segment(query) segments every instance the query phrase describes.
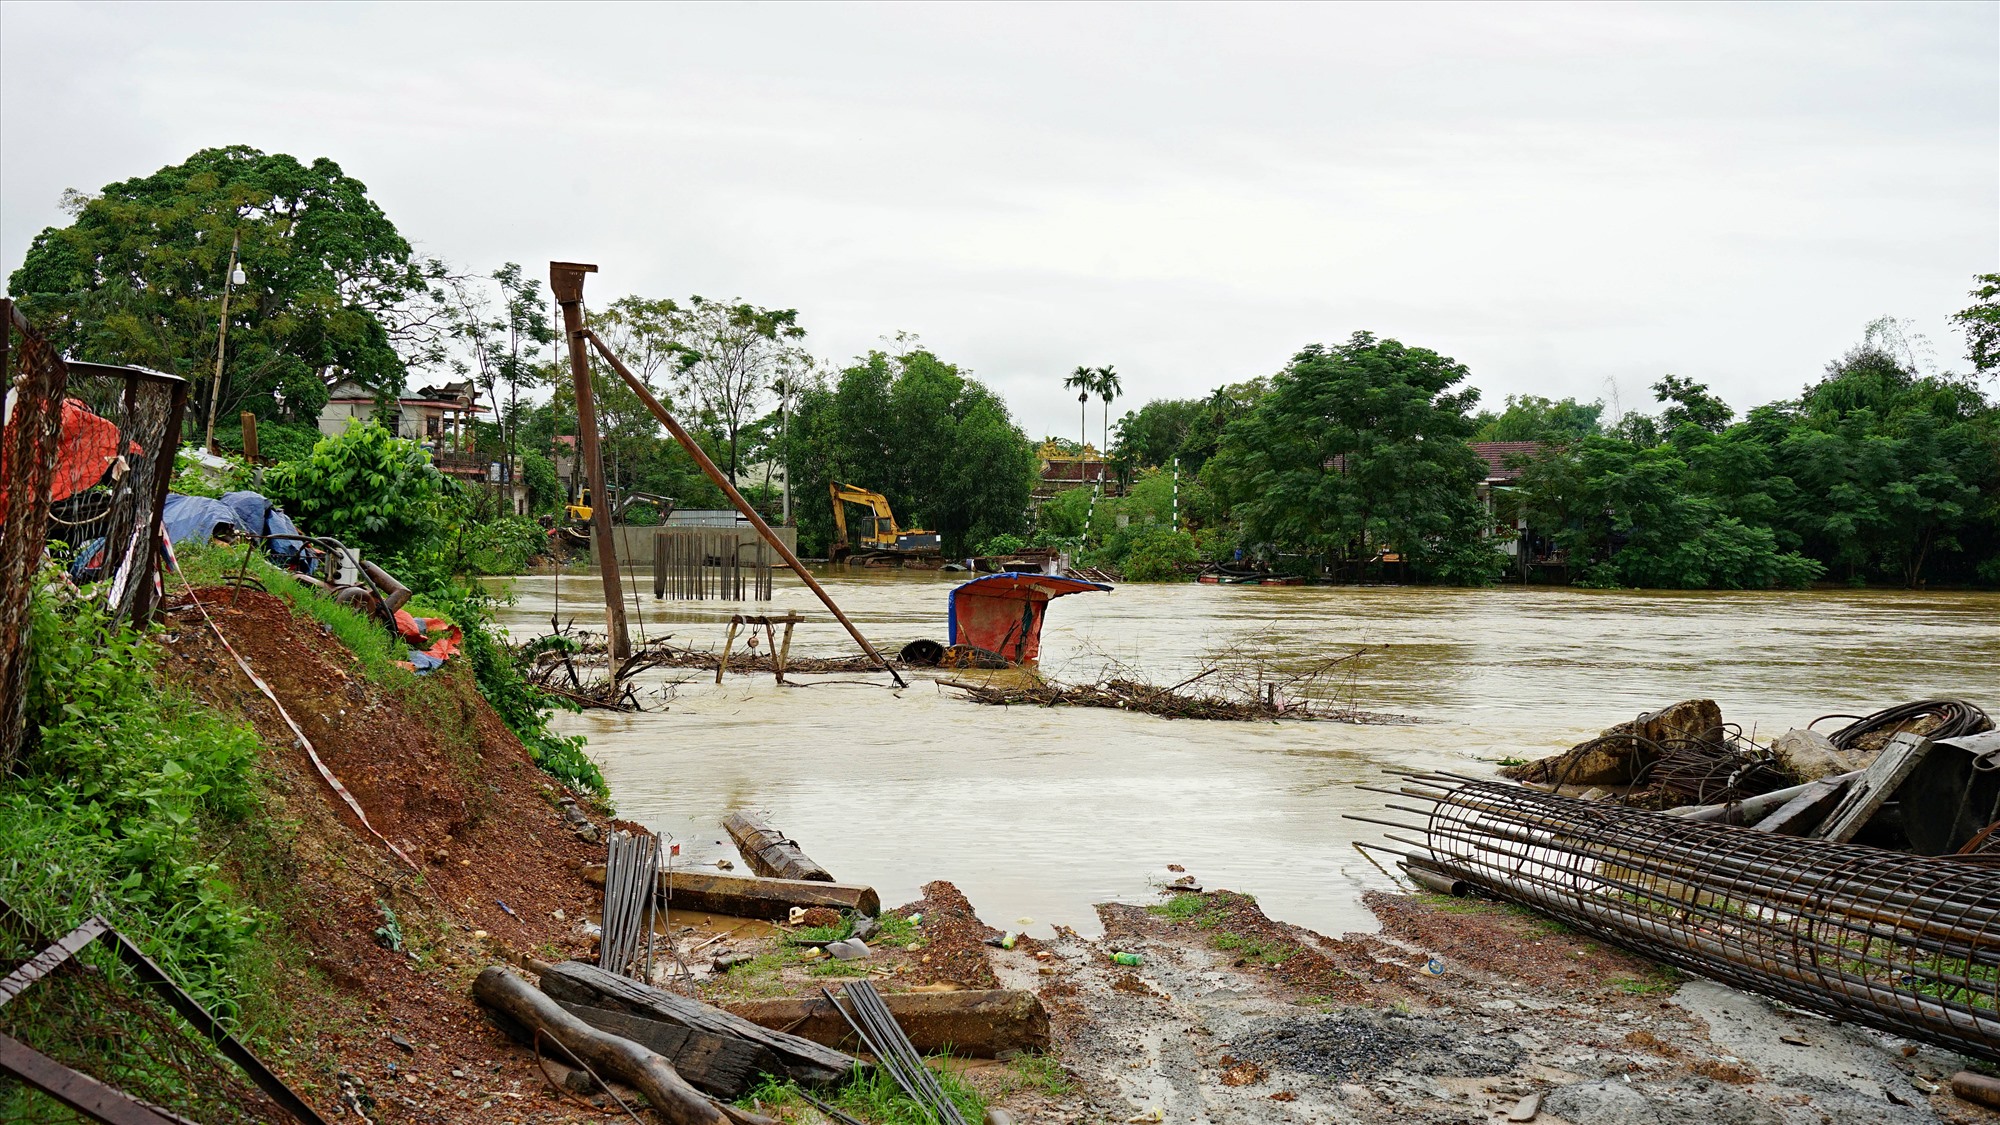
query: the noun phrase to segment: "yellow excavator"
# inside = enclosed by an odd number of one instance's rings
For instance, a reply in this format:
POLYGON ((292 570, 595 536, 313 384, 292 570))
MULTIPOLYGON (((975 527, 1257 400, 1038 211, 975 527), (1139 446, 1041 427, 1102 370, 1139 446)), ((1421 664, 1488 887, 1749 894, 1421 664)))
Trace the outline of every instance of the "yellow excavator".
POLYGON ((829 558, 835 562, 846 560, 859 565, 893 565, 897 563, 924 565, 941 557, 941 540, 938 532, 921 529, 899 529, 886 496, 874 491, 837 481, 829 484, 836 537, 829 550, 829 558), (856 545, 850 545, 845 510, 847 503, 866 505, 872 513, 856 545))

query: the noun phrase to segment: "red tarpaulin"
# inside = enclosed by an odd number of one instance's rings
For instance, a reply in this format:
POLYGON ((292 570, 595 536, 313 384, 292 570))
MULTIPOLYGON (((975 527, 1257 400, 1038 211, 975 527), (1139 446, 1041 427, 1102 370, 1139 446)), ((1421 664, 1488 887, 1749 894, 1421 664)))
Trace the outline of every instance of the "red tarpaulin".
POLYGON ((948 627, 952 645, 969 645, 996 653, 1013 664, 1024 664, 1038 659, 1040 632, 1049 599, 1088 591, 1109 591, 1111 587, 1101 583, 1034 573, 1004 572, 973 580, 954 589, 949 598, 948 627))

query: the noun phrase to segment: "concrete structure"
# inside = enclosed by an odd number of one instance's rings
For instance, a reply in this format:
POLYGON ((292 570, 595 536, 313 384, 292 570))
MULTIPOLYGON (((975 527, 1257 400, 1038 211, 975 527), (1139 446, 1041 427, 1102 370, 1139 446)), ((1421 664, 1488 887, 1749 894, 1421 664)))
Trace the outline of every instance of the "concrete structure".
MULTIPOLYGON (((654 540, 662 526, 642 526, 620 525, 612 527, 612 537, 621 567, 651 570, 654 560, 654 540)), ((736 519, 735 524, 738 544, 753 545, 762 541, 747 520, 736 519)), ((788 549, 796 553, 797 528, 779 525, 773 529, 788 549)), ((669 526, 706 526, 718 531, 727 531, 730 523, 700 524, 672 522, 669 526)), ((593 565, 598 558, 598 547, 593 536, 591 555, 593 565)), ((781 568, 783 563, 774 561, 781 568)))

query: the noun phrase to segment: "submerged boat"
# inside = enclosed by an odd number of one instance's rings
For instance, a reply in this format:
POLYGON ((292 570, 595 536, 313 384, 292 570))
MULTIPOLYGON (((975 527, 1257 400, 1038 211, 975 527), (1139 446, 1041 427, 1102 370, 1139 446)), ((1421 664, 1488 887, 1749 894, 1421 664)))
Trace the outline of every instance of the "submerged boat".
POLYGON ((1112 588, 1109 584, 1037 573, 1003 572, 972 580, 953 589, 948 599, 948 632, 952 649, 976 650, 1015 665, 1030 663, 1038 659, 1040 634, 1048 603, 1052 598, 1093 591, 1109 592, 1112 588))

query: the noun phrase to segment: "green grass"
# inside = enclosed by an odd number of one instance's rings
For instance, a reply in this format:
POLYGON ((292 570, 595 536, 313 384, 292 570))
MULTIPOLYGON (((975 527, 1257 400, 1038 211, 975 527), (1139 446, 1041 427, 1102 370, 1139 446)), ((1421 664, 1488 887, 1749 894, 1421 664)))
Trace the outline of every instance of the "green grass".
POLYGON ((731 968, 729 972, 712 977, 704 990, 710 999, 762 999, 786 995, 790 990, 781 978, 783 968, 795 959, 788 951, 769 950, 731 968))
POLYGON ((800 927, 789 932, 785 939, 790 945, 805 945, 816 942, 827 942, 843 940, 853 933, 853 921, 851 915, 843 917, 841 921, 833 925, 800 927))
POLYGON ((1219 950, 1239 953, 1243 958, 1274 966, 1282 963, 1296 953, 1296 948, 1283 943, 1221 931, 1211 939, 1211 945, 1219 950))
MULTIPOLYGON (((274 913, 289 906, 292 825, 278 818, 260 775, 258 738, 249 725, 210 709, 156 672, 158 651, 145 635, 111 624, 99 603, 38 580, 28 616, 27 722, 29 733, 22 756, 0 790, 0 896, 18 913, 0 919, 0 960, 19 960, 92 914, 103 914, 220 1019, 259 1048, 282 1053, 285 1037, 302 1029, 278 994, 296 959, 274 913)), ((80 985, 60 975, 41 982, 0 1013, 0 1028, 62 1060, 112 1071, 126 1089, 201 1119, 222 1119, 174 1066, 147 1021, 90 998, 88 987, 104 987, 136 1003, 147 991, 99 949, 83 958, 102 972, 97 985, 80 985)), ((0 1085, 0 1119, 17 1120, 25 1092, 0 1085)), ((335 1009, 321 1004, 309 1019, 335 1009)))
POLYGON ((902 915, 884 914, 877 918, 879 926, 877 934, 868 940, 873 944, 901 948, 922 940, 921 928, 919 924, 902 915))
MULTIPOLYGON (((821 1099, 872 1125, 936 1125, 936 1118, 926 1109, 906 1096, 888 1073, 880 1068, 857 1067, 844 1086, 834 1093, 820 1092, 821 1099)), ((807 1112, 811 1108, 794 1083, 766 1077, 735 1103, 739 1107, 753 1110, 760 1106, 767 1115, 774 1111, 799 1111, 804 1121, 818 1120, 817 1113, 807 1112)), ((951 1069, 936 1065, 943 1056, 933 1056, 928 1060, 938 1083, 969 1123, 983 1120, 987 1103, 985 1096, 951 1069)))
POLYGON ((1453 914, 1477 914, 1490 913, 1496 908, 1492 904, 1473 899, 1457 897, 1429 892, 1418 892, 1416 898, 1434 912, 1453 914))
POLYGON ((1066 1096, 1074 1091, 1075 1085, 1071 1075, 1054 1056, 1034 1054, 1017 1056, 1009 1063, 1013 1079, 1018 1085, 1010 1085, 1010 1089, 1032 1088, 1056 1097, 1066 1096))
MULTIPOLYGON (((1184 892, 1174 895, 1168 902, 1147 907, 1149 913, 1178 922, 1191 922, 1198 927, 1218 931, 1210 936, 1210 945, 1217 950, 1236 953, 1246 960, 1254 960, 1266 965, 1280 965, 1297 950, 1286 943, 1242 935, 1222 928, 1229 920, 1228 903, 1219 898, 1213 899, 1201 894, 1184 892)), ((1238 896, 1237 901, 1250 902, 1249 896, 1238 896)))
POLYGON ((406 659, 407 646, 377 619, 340 603, 296 580, 292 574, 273 565, 248 546, 207 545, 177 548, 182 577, 192 586, 214 586, 245 572, 290 608, 294 615, 314 620, 325 626, 358 660, 367 679, 383 686, 398 688, 411 685, 419 678, 397 663, 406 659), (246 572, 244 565, 246 552, 252 554, 246 572))

